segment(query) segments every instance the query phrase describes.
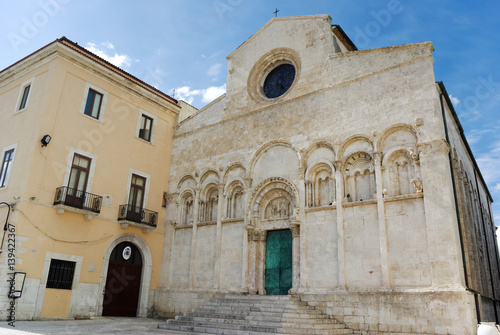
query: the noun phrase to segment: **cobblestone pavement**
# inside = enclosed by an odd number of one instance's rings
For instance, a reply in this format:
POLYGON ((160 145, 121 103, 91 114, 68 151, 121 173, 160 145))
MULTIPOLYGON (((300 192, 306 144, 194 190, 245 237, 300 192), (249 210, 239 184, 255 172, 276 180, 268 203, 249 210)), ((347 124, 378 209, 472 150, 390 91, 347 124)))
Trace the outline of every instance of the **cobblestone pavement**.
POLYGON ((157 325, 166 321, 160 319, 142 318, 106 317, 101 317, 89 320, 62 320, 40 321, 15 321, 15 327, 9 326, 6 321, 0 321, 0 335, 75 335, 79 334, 86 335, 100 334, 139 335, 153 334, 158 335, 193 335, 193 333, 188 333, 157 329, 157 325))

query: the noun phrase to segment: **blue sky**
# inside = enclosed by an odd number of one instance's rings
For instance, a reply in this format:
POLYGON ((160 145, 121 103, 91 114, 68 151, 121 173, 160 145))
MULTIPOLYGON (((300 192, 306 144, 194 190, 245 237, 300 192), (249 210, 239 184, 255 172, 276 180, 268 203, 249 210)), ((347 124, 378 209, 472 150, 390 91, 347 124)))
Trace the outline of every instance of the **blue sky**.
POLYGON ((0 15, 0 70, 59 37, 64 36, 98 54, 143 80, 165 92, 185 100, 199 108, 224 92, 226 77, 226 56, 274 16, 273 11, 278 7, 280 16, 330 14, 334 24, 339 24, 360 49, 367 49, 427 41, 431 41, 436 49, 433 54, 436 80, 443 81, 459 115, 465 132, 495 202, 493 206, 497 225, 500 225, 500 121, 498 115, 500 104, 500 0, 486 0, 478 2, 458 0, 422 1, 402 0, 300 0, 210 0, 158 1, 27 0, 23 1, 4 1, 0 15))

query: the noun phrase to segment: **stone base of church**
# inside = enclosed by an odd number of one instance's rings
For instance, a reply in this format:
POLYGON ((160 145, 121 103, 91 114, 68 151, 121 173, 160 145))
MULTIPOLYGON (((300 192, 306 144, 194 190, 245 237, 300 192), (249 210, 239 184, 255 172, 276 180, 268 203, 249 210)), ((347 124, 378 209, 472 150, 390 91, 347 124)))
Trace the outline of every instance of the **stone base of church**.
POLYGON ((476 334, 477 327, 476 308, 473 294, 464 290, 462 291, 435 291, 413 292, 351 292, 328 294, 302 294, 302 300, 323 309, 326 314, 331 316, 343 323, 349 328, 360 331, 364 335, 401 334, 438 334, 471 335, 476 334))
MULTIPOLYGON (((363 335, 403 334, 407 335, 416 334, 440 334, 471 335, 476 334, 477 327, 476 308, 473 294, 464 290, 458 291, 363 292, 348 292, 304 293, 300 294, 302 300, 308 302, 310 306, 315 306, 352 329, 363 335)), ((227 294, 239 294, 235 292, 198 291, 190 290, 163 290, 159 289, 156 293, 155 302, 155 309, 159 317, 170 318, 182 314, 218 298, 222 298, 227 294)), ((493 306, 483 304, 480 308, 483 320, 490 313, 494 320, 493 306), (488 312, 490 306, 492 311, 488 312)))

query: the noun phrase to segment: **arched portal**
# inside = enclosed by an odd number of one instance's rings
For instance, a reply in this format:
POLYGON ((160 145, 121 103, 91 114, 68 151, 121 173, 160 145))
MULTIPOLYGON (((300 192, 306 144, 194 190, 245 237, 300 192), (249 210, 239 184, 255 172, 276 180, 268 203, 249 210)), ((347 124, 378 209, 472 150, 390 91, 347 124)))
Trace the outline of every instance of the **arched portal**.
POLYGON ((142 265, 143 263, 141 254, 137 246, 130 242, 124 241, 115 246, 110 255, 104 293, 103 307, 102 316, 118 316, 135 317, 137 314, 141 284, 142 265))
POLYGON ((152 266, 152 256, 149 248, 146 242, 138 236, 133 234, 123 234, 116 237, 108 246, 104 254, 103 259, 101 275, 101 279, 98 292, 100 293, 96 302, 96 308, 98 316, 102 315, 105 296, 105 289, 108 276, 108 269, 110 262, 111 255, 116 246, 123 242, 128 242, 134 245, 140 252, 142 260, 142 268, 140 280, 140 291, 137 309, 136 316, 141 317, 146 317, 148 314, 148 301, 151 278, 152 266))
POLYGON ((251 218, 251 224, 247 226, 249 242, 248 251, 248 274, 247 279, 249 293, 256 294, 284 295, 296 293, 299 287, 300 253, 299 227, 300 223, 297 218, 298 202, 298 192, 294 184, 285 178, 273 177, 265 180, 254 189, 249 206, 251 218))

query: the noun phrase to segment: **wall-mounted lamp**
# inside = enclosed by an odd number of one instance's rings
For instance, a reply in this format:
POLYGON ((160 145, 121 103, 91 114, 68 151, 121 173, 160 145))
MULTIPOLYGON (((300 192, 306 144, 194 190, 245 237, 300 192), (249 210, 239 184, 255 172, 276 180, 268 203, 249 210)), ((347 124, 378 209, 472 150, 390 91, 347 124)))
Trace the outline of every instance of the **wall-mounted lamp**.
POLYGON ((26 275, 26 273, 22 272, 16 272, 12 275, 14 275, 13 281, 13 285, 10 290, 9 297, 12 298, 16 299, 21 297, 25 279, 26 275))
POLYGON ((44 135, 41 140, 42 146, 42 147, 47 146, 50 142, 51 140, 51 136, 47 134, 48 135, 44 135))

